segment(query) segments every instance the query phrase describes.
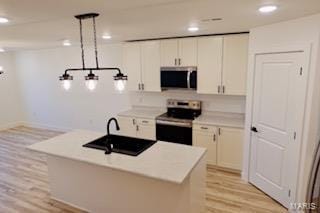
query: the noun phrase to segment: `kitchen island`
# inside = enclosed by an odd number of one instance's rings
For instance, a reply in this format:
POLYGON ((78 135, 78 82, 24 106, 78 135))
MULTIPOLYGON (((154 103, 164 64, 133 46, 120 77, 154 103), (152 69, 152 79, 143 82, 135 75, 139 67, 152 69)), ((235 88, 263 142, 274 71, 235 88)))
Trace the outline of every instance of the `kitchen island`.
POLYGON ((183 213, 199 213, 204 212, 205 198, 205 180, 206 172, 205 149, 201 148, 159 141, 136 157, 114 153, 105 156, 104 151, 83 147, 83 145, 103 136, 104 133, 82 130, 76 130, 30 146, 29 149, 47 155, 49 178, 52 198, 89 212, 102 213, 108 212, 117 213, 183 213))

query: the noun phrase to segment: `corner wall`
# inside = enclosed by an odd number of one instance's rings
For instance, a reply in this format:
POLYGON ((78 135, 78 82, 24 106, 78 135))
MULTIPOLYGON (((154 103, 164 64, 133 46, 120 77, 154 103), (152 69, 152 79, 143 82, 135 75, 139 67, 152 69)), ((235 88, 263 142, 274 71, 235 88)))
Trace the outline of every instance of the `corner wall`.
POLYGON ((15 58, 14 53, 7 52, 5 53, 0 53, 0 66, 2 66, 4 70, 4 74, 0 75, 0 130, 8 128, 15 126, 21 122, 24 119, 21 98, 19 91, 18 79, 17 79, 15 67, 15 58))

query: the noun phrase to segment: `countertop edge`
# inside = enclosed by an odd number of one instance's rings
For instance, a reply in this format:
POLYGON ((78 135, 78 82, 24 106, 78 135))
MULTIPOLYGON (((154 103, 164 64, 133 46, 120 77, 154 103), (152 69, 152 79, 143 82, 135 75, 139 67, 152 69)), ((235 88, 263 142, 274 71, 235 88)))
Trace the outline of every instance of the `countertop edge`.
POLYGON ((204 156, 206 153, 207 152, 204 148, 198 160, 194 162, 194 164, 186 175, 182 179, 178 181, 171 179, 160 178, 155 176, 149 175, 139 172, 127 170, 123 169, 124 168, 115 167, 108 165, 104 165, 97 163, 80 159, 66 156, 64 155, 60 155, 55 153, 51 153, 44 151, 32 148, 33 147, 25 147, 29 150, 34 152, 52 156, 59 157, 80 162, 89 164, 101 167, 112 169, 124 172, 127 172, 131 174, 138 175, 144 177, 150 178, 161 181, 169 182, 175 184, 183 184, 184 182, 196 166, 204 156))

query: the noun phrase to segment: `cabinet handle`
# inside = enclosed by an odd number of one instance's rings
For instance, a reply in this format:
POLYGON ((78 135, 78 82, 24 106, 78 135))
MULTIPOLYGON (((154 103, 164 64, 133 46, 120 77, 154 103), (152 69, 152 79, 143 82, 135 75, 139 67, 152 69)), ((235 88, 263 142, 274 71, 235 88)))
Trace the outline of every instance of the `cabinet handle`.
POLYGON ((142 123, 149 123, 149 121, 143 120, 142 123))
POLYGON ((213 136, 213 140, 215 143, 216 139, 216 134, 214 134, 213 136))
POLYGON ((225 92, 225 86, 222 86, 222 91, 224 95, 225 92))
POLYGON ((175 67, 177 64, 177 59, 175 57, 175 67))
POLYGON ((220 85, 218 85, 218 94, 220 94, 220 85))
POLYGON ((201 129, 208 130, 208 127, 203 127, 202 125, 201 129))
POLYGON ((139 131, 139 126, 137 124, 136 129, 136 131, 139 131))
POLYGON ((221 128, 218 128, 218 134, 221 135, 221 128))
POLYGON ((144 90, 144 84, 142 82, 142 90, 144 90))
POLYGON ((136 123, 135 119, 132 120, 134 126, 136 123))
POLYGON ((181 58, 179 58, 178 61, 178 65, 181 65, 181 58))
POLYGON ((139 92, 141 89, 141 84, 139 82, 138 86, 139 92))

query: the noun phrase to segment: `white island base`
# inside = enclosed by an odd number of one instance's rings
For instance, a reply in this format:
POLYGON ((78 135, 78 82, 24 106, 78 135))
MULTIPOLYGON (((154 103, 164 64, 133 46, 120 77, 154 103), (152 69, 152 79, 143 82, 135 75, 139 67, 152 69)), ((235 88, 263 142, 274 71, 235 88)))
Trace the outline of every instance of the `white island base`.
POLYGON ((90 164, 84 162, 71 160, 66 158, 52 156, 48 156, 49 173, 52 198, 59 201, 89 212, 98 213, 180 213, 197 213, 204 212, 205 196, 205 179, 204 175, 205 165, 203 158, 193 170, 190 176, 181 184, 150 178, 135 174, 90 164))
POLYGON ((46 154, 47 158, 50 185, 52 198, 86 211, 94 213, 203 213, 205 208, 205 196, 206 172, 205 149, 201 148, 159 141, 136 157, 114 153, 105 156, 104 151, 83 147, 83 145, 103 136, 104 133, 95 132, 84 130, 76 130, 30 146, 30 150, 46 154))

